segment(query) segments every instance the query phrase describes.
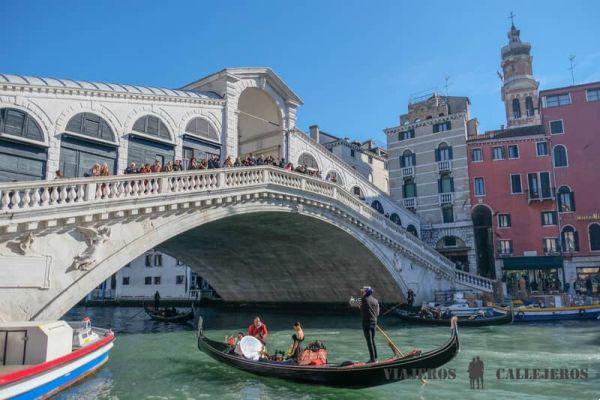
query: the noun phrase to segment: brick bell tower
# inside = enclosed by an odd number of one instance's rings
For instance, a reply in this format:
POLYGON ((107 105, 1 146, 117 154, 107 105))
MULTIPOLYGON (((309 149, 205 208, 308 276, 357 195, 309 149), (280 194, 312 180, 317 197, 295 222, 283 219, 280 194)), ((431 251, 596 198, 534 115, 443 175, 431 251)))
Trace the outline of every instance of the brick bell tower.
MULTIPOLYGON (((539 82, 533 77, 532 66, 531 45, 526 42, 522 42, 520 38, 520 30, 516 28, 513 21, 511 28, 508 34, 509 43, 501 49, 501 55, 502 59, 501 66, 503 71, 502 78, 503 83, 502 90, 502 99, 505 104, 507 122, 508 128, 540 124, 538 93, 539 82)), ((511 13, 510 18, 513 19, 514 15, 511 13)))

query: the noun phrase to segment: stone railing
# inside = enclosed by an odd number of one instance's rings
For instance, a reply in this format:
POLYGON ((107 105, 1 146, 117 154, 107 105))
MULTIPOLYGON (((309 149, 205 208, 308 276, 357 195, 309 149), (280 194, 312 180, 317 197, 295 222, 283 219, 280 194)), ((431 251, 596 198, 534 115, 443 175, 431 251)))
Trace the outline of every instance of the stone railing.
POLYGON ((415 170, 414 166, 409 166, 405 167, 402 167, 402 176, 405 177, 410 177, 415 175, 415 170))
POLYGON ((437 162, 438 170, 440 172, 442 172, 451 171, 452 167, 452 160, 443 160, 437 162))
MULTIPOLYGON (((63 210, 69 212, 62 214, 72 218, 82 214, 79 210, 99 209, 109 205, 114 210, 123 210, 131 206, 151 207, 155 204, 167 205, 171 198, 174 203, 181 200, 181 195, 210 194, 236 195, 236 190, 257 187, 287 188, 339 202, 357 215, 356 221, 361 228, 377 236, 389 246, 395 242, 401 245, 393 248, 406 253, 408 257, 417 261, 438 274, 455 282, 458 276, 453 264, 434 249, 366 204, 357 197, 335 183, 274 167, 252 167, 229 168, 149 174, 124 175, 108 177, 65 179, 45 181, 31 181, 0 184, 0 229, 17 224, 35 224, 39 221, 53 219, 63 210)), ((460 282, 480 290, 485 290, 474 281, 464 280, 460 282)))
POLYGON ((439 204, 440 206, 453 203, 453 193, 451 192, 447 193, 441 193, 437 196, 439 196, 439 204))
POLYGON ((483 288, 487 291, 493 291, 493 286, 494 280, 457 270, 456 273, 456 281, 462 283, 468 286, 473 286, 483 288))

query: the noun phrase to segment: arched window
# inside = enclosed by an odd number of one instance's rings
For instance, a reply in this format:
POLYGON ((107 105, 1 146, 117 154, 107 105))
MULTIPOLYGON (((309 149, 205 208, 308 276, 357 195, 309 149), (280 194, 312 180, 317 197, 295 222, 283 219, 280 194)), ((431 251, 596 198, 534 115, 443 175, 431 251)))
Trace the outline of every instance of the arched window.
POLYGON ((516 98, 512 100, 512 105, 513 117, 516 119, 521 118, 521 112, 519 99, 516 98))
POLYGON ((590 225, 588 229, 590 245, 590 249, 593 251, 600 251, 600 224, 596 223, 594 223, 590 225))
POLYGON ((337 171, 333 170, 332 170, 328 172, 326 176, 326 180, 332 182, 337 183, 343 186, 343 184, 344 184, 341 176, 337 171))
POLYGON ((443 142, 442 143, 441 142, 436 150, 435 157, 437 162, 438 161, 445 161, 450 160, 453 158, 452 147, 450 147, 447 143, 443 142))
POLYGON ((525 103, 526 112, 526 116, 528 117, 530 117, 534 116, 534 108, 533 101, 531 97, 532 96, 527 96, 525 100, 526 104, 525 103))
POLYGON ((401 226, 402 225, 400 216, 396 213, 392 213, 390 216, 390 220, 396 224, 401 226))
POLYGON ((362 200, 364 200, 364 195, 362 191, 359 186, 354 186, 352 189, 352 193, 356 196, 362 200))
POLYGON ((373 200, 371 204, 371 207, 378 211, 380 214, 384 214, 384 209, 380 201, 376 200, 373 200))
POLYGON ((29 114, 17 109, 8 108, 0 109, 0 132, 3 133, 15 136, 19 136, 23 138, 43 142, 44 140, 42 131, 39 125, 29 114))
POLYGON ((416 227, 414 225, 410 224, 407 227, 407 231, 417 237, 418 237, 418 233, 416 227))
POLYGON ((569 188, 565 186, 561 186, 558 191, 558 204, 560 212, 570 212, 575 211, 575 202, 574 193, 569 188))
POLYGON ((403 187, 403 198, 411 198, 416 197, 416 185, 413 179, 409 178, 404 180, 403 187))
POLYGON ((196 117, 191 120, 186 126, 185 133, 204 138, 214 142, 220 142, 218 132, 207 119, 200 117, 196 117))
POLYGON ((133 131, 136 132, 158 137, 162 139, 169 140, 172 138, 167 127, 158 117, 148 115, 142 117, 137 120, 133 126, 133 131))
POLYGON ((115 142, 115 137, 114 133, 107 122, 101 117, 95 114, 87 112, 84 112, 76 115, 70 119, 66 127, 67 132, 70 132, 86 136, 111 142, 115 142))
POLYGON ((415 166, 416 164, 416 157, 414 153, 413 154, 409 149, 405 150, 400 158, 401 167, 406 167, 415 166))
POLYGON ((567 152, 565 146, 561 145, 556 145, 553 150, 554 166, 557 167, 567 167, 568 165, 567 152))
POLYGON ((306 166, 307 169, 311 170, 318 171, 318 165, 315 159, 311 154, 307 153, 304 153, 300 155, 297 165, 302 165, 306 166))
POLYGON ((579 245, 578 232, 574 228, 570 226, 565 226, 561 232, 562 246, 563 251, 568 252, 579 251, 579 245))
POLYGON ((453 178, 448 174, 443 174, 439 180, 438 181, 438 192, 441 193, 450 193, 454 191, 454 187, 453 178))

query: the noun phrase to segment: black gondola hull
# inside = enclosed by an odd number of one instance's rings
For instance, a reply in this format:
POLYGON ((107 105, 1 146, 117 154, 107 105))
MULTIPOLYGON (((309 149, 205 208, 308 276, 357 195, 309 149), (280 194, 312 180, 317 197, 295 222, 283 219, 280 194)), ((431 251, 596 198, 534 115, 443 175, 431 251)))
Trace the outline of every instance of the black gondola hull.
POLYGON ((165 316, 158 314, 153 310, 149 308, 144 305, 144 309, 151 319, 157 321, 161 322, 178 323, 184 323, 193 319, 194 317, 194 313, 193 309, 188 312, 183 313, 179 313, 173 316, 165 316))
POLYGON ((199 323, 198 348, 215 360, 254 374, 305 383, 316 384, 336 387, 359 388, 369 387, 392 383, 403 380, 410 379, 427 378, 427 371, 437 369, 452 360, 457 354, 459 350, 459 343, 457 329, 453 328, 450 340, 443 346, 435 350, 416 356, 398 359, 398 358, 371 364, 363 364, 356 366, 341 366, 337 365, 317 366, 309 366, 287 365, 280 363, 264 361, 252 361, 230 353, 231 347, 223 343, 210 340, 203 335, 200 321, 199 323))

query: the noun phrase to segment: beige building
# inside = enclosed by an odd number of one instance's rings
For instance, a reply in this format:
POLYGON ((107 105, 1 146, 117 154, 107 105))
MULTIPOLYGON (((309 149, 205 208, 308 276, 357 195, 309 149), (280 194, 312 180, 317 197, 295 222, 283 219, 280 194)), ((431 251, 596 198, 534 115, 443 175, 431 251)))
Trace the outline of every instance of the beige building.
POLYGON ((467 165, 466 138, 469 132, 475 133, 477 121, 470 119, 468 97, 443 96, 435 93, 409 102, 407 113, 400 116, 400 125, 385 129, 389 156, 388 163, 390 182, 390 194, 392 198, 416 212, 423 220, 420 237, 456 263, 458 269, 476 271, 476 258, 474 248, 473 227, 470 214, 469 186, 467 165))
MULTIPOLYGON (((376 145, 372 139, 361 142, 357 140, 351 141, 347 138, 341 138, 330 134, 320 130, 318 125, 314 125, 310 127, 310 134, 311 138, 319 143, 360 173, 384 193, 389 194, 389 176, 387 168, 387 153, 385 149, 376 145)), ((331 181, 331 178, 337 179, 337 177, 324 177, 331 181)))

